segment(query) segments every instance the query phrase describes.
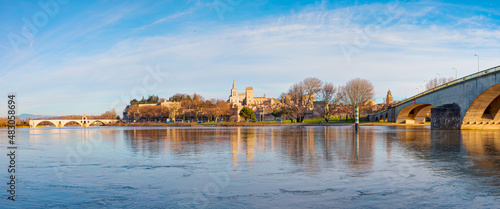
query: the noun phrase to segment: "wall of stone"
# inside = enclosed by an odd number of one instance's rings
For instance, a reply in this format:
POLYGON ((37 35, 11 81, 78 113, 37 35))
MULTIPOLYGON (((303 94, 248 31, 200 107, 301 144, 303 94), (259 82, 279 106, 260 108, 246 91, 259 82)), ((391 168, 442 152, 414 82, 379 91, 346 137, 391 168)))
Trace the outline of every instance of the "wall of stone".
POLYGON ((442 106, 436 107, 431 109, 431 129, 436 130, 458 130, 462 127, 461 126, 460 107, 455 103, 453 104, 447 104, 442 106))

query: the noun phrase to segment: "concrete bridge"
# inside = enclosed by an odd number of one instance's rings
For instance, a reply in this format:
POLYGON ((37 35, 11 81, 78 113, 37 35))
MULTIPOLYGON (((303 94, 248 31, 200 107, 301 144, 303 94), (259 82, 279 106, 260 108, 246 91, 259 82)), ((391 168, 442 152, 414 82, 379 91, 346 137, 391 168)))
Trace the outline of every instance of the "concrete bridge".
POLYGON ((400 124, 424 124, 426 115, 431 114, 431 129, 500 129, 500 65, 450 82, 416 95, 382 111, 368 116, 369 120, 372 122, 378 121, 393 122, 400 124))
POLYGON ((85 116, 83 116, 80 120, 76 119, 64 120, 57 120, 59 119, 51 120, 47 120, 43 119, 37 120, 30 120, 29 122, 30 128, 34 128, 39 124, 42 122, 49 122, 53 124, 54 126, 59 127, 63 127, 67 124, 71 122, 73 122, 77 123, 82 127, 87 127, 94 123, 104 125, 118 122, 118 120, 95 119, 89 119, 85 116))

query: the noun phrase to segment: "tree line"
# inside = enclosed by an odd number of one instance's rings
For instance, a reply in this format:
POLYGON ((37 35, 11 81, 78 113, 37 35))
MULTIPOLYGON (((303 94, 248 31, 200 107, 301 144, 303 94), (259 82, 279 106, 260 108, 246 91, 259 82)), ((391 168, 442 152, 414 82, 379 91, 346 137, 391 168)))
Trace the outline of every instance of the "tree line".
POLYGON ((168 119, 196 121, 213 121, 217 122, 222 119, 228 120, 230 113, 230 104, 224 100, 216 99, 205 100, 201 95, 195 93, 192 95, 178 93, 167 99, 159 99, 159 101, 163 101, 176 102, 166 105, 158 105, 144 106, 132 105, 128 107, 128 114, 129 120, 134 120, 140 122, 164 122, 168 119))
POLYGON ((313 101, 320 101, 324 102, 320 110, 321 116, 328 122, 333 116, 343 114, 347 117, 354 118, 354 107, 357 105, 366 110, 365 103, 367 100, 372 99, 375 93, 373 84, 366 79, 356 78, 349 81, 343 85, 336 86, 332 83, 323 81, 318 78, 309 77, 300 82, 294 84, 289 88, 288 92, 283 92, 281 98, 284 105, 280 108, 276 109, 271 113, 275 118, 282 117, 290 120, 294 119, 298 122, 302 122, 307 114, 312 114, 312 112, 315 107, 313 101))
MULTIPOLYGON (((313 111, 319 111, 320 115, 327 122, 333 117, 343 115, 346 117, 354 118, 354 109, 357 104, 362 111, 371 112, 370 106, 365 105, 368 99, 372 99, 375 93, 373 84, 366 79, 356 78, 349 81, 343 85, 336 86, 332 83, 323 81, 318 78, 310 77, 300 82, 292 84, 288 91, 281 94, 282 105, 272 110, 271 115, 276 119, 281 117, 288 120, 295 120, 299 123, 303 121, 307 114, 312 114, 313 111), (314 101, 321 101, 322 105, 314 107, 314 101), (318 110, 313 110, 316 108, 321 108, 318 110)), ((238 114, 246 120, 250 119, 255 120, 255 113, 249 108, 245 107, 238 114)))

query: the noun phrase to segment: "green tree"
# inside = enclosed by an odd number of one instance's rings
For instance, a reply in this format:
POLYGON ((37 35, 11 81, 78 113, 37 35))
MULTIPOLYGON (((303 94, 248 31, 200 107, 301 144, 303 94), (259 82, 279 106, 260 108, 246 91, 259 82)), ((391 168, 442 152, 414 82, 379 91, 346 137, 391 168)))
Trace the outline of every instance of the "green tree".
POLYGON ((244 117, 246 122, 249 119, 256 120, 256 116, 253 110, 247 107, 243 107, 245 108, 242 108, 239 114, 239 116, 243 117, 243 119, 244 117))
POLYGON ((275 117, 275 119, 276 121, 276 118, 281 117, 283 113, 283 111, 281 110, 272 110, 274 111, 270 114, 274 117, 275 117))

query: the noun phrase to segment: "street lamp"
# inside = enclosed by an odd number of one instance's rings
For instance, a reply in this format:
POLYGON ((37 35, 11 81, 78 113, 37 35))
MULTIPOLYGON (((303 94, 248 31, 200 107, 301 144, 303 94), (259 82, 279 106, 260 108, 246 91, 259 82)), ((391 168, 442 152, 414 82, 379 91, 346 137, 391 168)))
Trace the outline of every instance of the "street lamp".
POLYGON ((417 88, 417 94, 421 93, 420 92, 420 90, 417 86, 416 90, 417 88))
POLYGON ((478 73, 479 71, 479 55, 476 54, 474 55, 478 57, 478 73))
POLYGON ((455 70, 456 74, 455 78, 456 77, 455 79, 458 79, 457 74, 457 70, 454 66, 453 69, 455 70))
POLYGON ((441 74, 437 73, 438 78, 441 76, 439 75, 441 74))

